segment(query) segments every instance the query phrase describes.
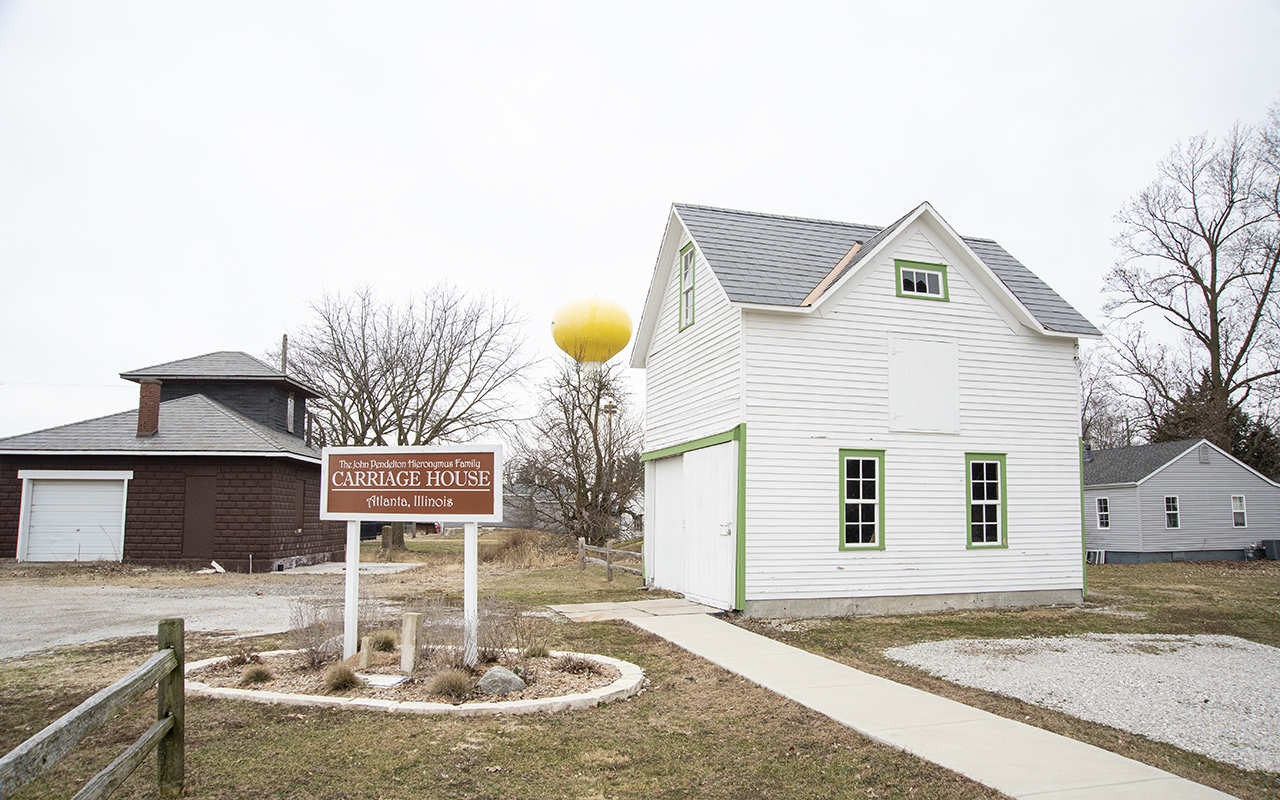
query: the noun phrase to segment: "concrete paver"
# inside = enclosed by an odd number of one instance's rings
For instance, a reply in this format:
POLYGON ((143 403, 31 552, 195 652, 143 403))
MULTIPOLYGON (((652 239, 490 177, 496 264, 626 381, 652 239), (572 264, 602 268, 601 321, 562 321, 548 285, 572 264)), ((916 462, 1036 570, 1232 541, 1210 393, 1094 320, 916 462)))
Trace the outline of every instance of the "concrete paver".
MULTIPOLYGON (((620 617, 724 668, 825 715, 873 739, 904 750, 1017 798, 1041 800, 1108 800, 1119 797, 1129 800, 1207 800, 1231 796, 1122 756, 867 673, 750 632, 710 616, 690 611, 683 614, 620 617)), ((610 612, 597 607, 589 613, 599 616, 610 612)))

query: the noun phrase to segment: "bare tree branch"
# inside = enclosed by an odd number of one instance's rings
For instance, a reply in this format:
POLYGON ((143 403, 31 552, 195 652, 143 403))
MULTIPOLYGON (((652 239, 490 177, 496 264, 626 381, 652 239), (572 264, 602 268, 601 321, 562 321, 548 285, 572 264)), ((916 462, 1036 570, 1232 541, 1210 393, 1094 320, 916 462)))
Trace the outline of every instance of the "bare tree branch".
POLYGON ((622 517, 639 518, 635 504, 643 489, 643 468, 640 461, 641 424, 632 409, 619 366, 602 364, 599 369, 568 361, 545 383, 540 412, 530 423, 515 450, 512 491, 528 514, 547 527, 562 528, 597 545, 619 532, 622 517))
POLYGON ((1148 434, 1172 415, 1198 419, 1204 426, 1203 434, 1228 450, 1233 416, 1243 412, 1261 420, 1280 387, 1280 284, 1278 280, 1280 228, 1277 177, 1280 173, 1280 112, 1273 108, 1270 124, 1259 131, 1237 123, 1220 143, 1202 135, 1178 146, 1159 164, 1159 177, 1132 200, 1116 217, 1123 229, 1115 241, 1121 255, 1106 279, 1117 374, 1129 380, 1125 394, 1142 408, 1148 434), (1167 341, 1142 325, 1154 312, 1181 333, 1181 343, 1167 341))
POLYGON ((523 353, 519 317, 513 305, 489 296, 469 298, 442 282, 402 305, 379 301, 371 287, 358 288, 352 295, 325 295, 312 305, 316 320, 290 338, 290 372, 319 391, 321 397, 309 403, 319 443, 330 445, 418 445, 465 440, 513 423, 515 411, 514 391, 531 361, 523 353))

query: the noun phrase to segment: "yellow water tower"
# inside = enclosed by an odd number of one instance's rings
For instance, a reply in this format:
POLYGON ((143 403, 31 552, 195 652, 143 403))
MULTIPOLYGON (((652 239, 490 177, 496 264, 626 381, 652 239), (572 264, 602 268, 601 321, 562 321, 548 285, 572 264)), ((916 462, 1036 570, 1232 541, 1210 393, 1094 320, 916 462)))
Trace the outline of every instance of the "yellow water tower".
POLYGON ((614 302, 598 298, 591 298, 571 301, 558 310, 552 320, 552 336, 558 347, 576 360, 588 364, 599 364, 605 362, 623 350, 630 340, 632 329, 631 317, 622 306, 614 302))

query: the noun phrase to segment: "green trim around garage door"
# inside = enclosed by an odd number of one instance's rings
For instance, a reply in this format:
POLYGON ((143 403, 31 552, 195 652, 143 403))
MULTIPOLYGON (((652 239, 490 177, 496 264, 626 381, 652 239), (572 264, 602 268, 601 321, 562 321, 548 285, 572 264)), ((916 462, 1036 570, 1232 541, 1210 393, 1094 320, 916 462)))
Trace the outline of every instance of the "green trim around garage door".
POLYGON ((691 451, 714 446, 732 441, 738 442, 738 475, 736 540, 735 573, 735 608, 740 610, 745 607, 745 537, 746 515, 746 424, 743 423, 728 431, 688 442, 644 453, 641 457, 643 462, 679 455, 691 451))

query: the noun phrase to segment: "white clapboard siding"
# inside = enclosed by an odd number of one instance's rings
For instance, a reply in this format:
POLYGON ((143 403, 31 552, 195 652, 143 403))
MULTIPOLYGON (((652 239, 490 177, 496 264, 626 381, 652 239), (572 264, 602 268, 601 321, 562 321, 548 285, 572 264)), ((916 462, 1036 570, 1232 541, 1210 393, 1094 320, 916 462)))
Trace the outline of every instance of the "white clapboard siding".
POLYGON ((1048 338, 1017 325, 1007 310, 992 308, 990 292, 975 285, 958 255, 936 245, 922 224, 903 234, 904 246, 883 255, 821 318, 752 310, 744 318, 747 439, 746 599, 753 600, 1072 589, 1082 586, 1077 390, 1074 340, 1048 338), (890 422, 889 347, 894 338, 953 344, 957 360, 958 430, 953 434, 894 430, 890 422), (885 551, 840 551, 838 453, 841 448, 885 450, 885 551), (968 550, 965 452, 1007 453, 1008 548, 968 550), (949 302, 896 297, 894 257, 948 264, 949 302))
MULTIPOLYGON (((684 443, 730 430, 741 421, 740 312, 732 306, 700 252, 695 262, 695 292, 694 323, 681 331, 678 324, 679 270, 672 268, 662 294, 661 308, 648 357, 646 373, 646 405, 645 450, 650 451, 684 443)), ((682 247, 689 239, 686 232, 680 242, 682 247)))
POLYGON ((32 480, 23 561, 80 561, 103 560, 118 561, 122 560, 125 482, 121 480, 32 480))

